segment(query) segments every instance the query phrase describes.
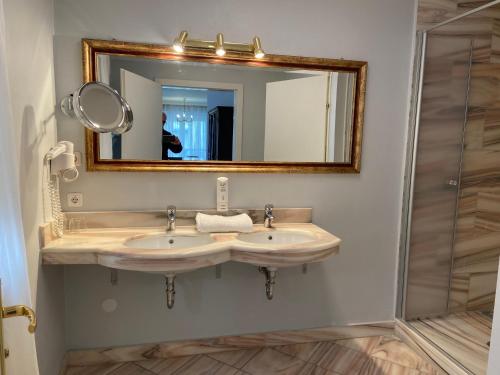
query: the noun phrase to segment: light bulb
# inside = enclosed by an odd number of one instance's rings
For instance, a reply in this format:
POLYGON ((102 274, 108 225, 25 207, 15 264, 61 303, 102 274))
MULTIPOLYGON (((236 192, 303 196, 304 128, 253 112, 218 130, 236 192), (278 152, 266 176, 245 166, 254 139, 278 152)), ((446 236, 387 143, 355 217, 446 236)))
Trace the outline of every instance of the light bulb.
POLYGON ((265 55, 265 53, 261 51, 257 51, 259 52, 255 52, 254 56, 256 57, 254 58, 260 59, 264 57, 265 55))
POLYGON ((184 49, 182 45, 177 43, 176 42, 173 46, 173 47, 175 51, 175 52, 179 53, 183 53, 184 51, 184 49))
POLYGON ((224 40, 223 35, 222 33, 218 33, 216 37, 216 41, 215 46, 216 50, 216 54, 221 57, 225 55, 226 53, 224 46, 224 40))
POLYGON ((183 53, 184 51, 184 47, 187 40, 188 35, 187 31, 182 31, 179 35, 174 41, 173 46, 174 51, 178 53, 183 53))
POLYGON ((261 45, 260 38, 258 37, 254 37, 253 42, 253 49, 255 58, 260 59, 264 57, 265 55, 261 45))

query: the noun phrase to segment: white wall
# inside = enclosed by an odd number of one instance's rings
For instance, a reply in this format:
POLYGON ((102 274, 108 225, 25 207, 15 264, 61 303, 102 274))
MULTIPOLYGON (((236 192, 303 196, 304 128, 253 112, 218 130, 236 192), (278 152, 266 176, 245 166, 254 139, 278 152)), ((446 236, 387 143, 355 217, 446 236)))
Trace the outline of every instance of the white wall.
MULTIPOLYGON (((182 30, 187 29, 194 38, 212 39, 216 32, 224 32, 228 41, 248 41, 257 33, 270 53, 365 60, 369 63, 361 175, 230 174, 230 202, 232 207, 262 207, 270 201, 279 207, 312 207, 314 222, 344 239, 340 254, 323 263, 311 267, 305 276, 297 269, 284 270, 279 274, 275 300, 265 301, 263 279, 254 267, 234 264, 223 265, 223 279, 216 280, 212 268, 179 276, 177 302, 172 311, 166 311, 164 300, 163 281, 160 276, 121 271, 118 287, 110 287, 108 274, 103 268, 86 266, 65 267, 67 338, 69 347, 90 347, 273 330, 393 319, 400 208, 412 42, 413 0, 322 0, 272 1, 257 0, 252 2, 184 0, 139 2, 135 0, 56 0, 56 43, 67 41, 65 49, 56 49, 56 93, 58 98, 74 90, 82 81, 80 45, 74 39, 87 37, 162 43, 168 43, 182 30), (104 298, 116 298, 120 307, 112 314, 102 312, 100 305, 104 298)), ((77 182, 63 186, 63 192, 77 191, 84 192, 85 210, 138 209, 164 209, 168 203, 182 208, 206 208, 215 206, 215 181, 218 174, 193 173, 89 173, 83 171, 77 182)), ((78 150, 84 150, 83 130, 70 120, 58 117, 59 137, 75 141, 78 150)))
POLYGON ((209 111, 218 106, 224 106, 235 107, 235 96, 234 91, 210 90, 209 89, 207 97, 207 108, 209 111))
POLYGON ((55 98, 53 64, 53 0, 10 0, 4 1, 7 37, 6 46, 8 62, 8 70, 16 138, 17 142, 16 147, 20 164, 20 186, 24 232, 25 237, 32 299, 39 319, 39 325, 36 336, 40 373, 50 375, 57 374, 64 354, 64 311, 63 270, 40 267, 38 227, 44 220, 42 189, 42 160, 48 149, 54 144, 56 137, 56 122, 54 116, 55 98))

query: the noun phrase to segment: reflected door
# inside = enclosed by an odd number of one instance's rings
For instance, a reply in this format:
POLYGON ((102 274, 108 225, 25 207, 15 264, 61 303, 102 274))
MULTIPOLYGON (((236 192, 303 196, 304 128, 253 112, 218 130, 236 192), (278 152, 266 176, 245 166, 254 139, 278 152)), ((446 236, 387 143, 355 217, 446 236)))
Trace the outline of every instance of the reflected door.
POLYGON ((324 162, 326 155, 326 140, 328 112, 328 84, 329 78, 326 74, 313 77, 294 79, 283 81, 271 82, 266 84, 265 138, 264 161, 304 162, 324 162))
POLYGON ((162 160, 162 89, 160 84, 124 69, 121 69, 121 94, 127 100, 133 111, 134 120, 132 129, 121 136, 121 159, 148 160, 162 160))

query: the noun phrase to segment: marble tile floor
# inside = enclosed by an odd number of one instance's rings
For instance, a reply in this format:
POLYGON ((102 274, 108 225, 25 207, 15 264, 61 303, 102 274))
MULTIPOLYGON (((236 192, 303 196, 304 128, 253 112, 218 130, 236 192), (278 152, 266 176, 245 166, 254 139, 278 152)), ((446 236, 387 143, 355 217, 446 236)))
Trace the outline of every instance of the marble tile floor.
POLYGON ((462 313, 455 313, 440 317, 424 319, 420 319, 409 322, 413 327, 450 356, 474 374, 479 375, 486 375, 489 349, 489 343, 491 335, 492 321, 491 315, 480 312, 464 312, 462 313))
POLYGON ((276 374, 289 375, 434 375, 441 374, 432 365, 420 357, 397 338, 380 336, 333 341, 308 343, 220 352, 210 354, 147 360, 96 366, 74 366, 66 369, 64 375, 233 375, 272 375, 276 374))

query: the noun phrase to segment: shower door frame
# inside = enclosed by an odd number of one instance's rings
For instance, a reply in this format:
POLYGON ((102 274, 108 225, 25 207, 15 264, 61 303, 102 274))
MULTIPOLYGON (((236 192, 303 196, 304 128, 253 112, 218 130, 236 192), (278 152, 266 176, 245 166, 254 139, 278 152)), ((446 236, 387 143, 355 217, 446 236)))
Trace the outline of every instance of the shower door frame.
POLYGON ((407 142, 407 151, 405 161, 405 170, 403 186, 403 197, 402 212, 400 230, 400 237, 397 290, 396 318, 406 320, 406 303, 407 279, 409 263, 409 258, 411 231, 413 204, 416 158, 419 135, 420 121, 420 113, 425 61, 427 37, 427 31, 418 31, 416 37, 414 62, 413 67, 412 88, 411 92, 410 105, 409 124, 407 142))

